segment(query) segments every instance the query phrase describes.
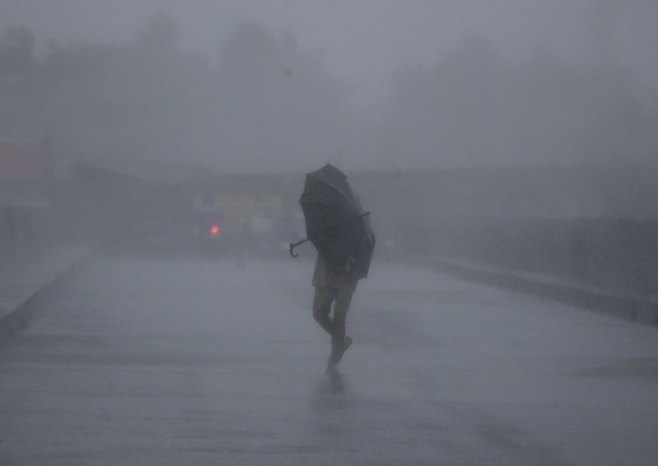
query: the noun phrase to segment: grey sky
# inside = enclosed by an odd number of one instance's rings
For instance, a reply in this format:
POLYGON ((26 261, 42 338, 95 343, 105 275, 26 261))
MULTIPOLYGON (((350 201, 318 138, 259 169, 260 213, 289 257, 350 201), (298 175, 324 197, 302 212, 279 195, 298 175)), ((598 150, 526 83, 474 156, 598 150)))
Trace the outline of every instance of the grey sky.
POLYGON ((526 56, 539 46, 548 46, 571 58, 580 59, 588 54, 587 16, 592 0, 254 0, 0 0, 0 27, 15 24, 30 26, 40 40, 50 38, 112 42, 131 38, 155 12, 162 11, 174 18, 181 30, 181 40, 184 46, 213 56, 222 40, 238 23, 250 19, 262 22, 275 32, 291 31, 302 47, 322 55, 325 62, 333 72, 357 88, 367 98, 378 96, 386 89, 392 70, 401 65, 429 64, 456 45, 466 34, 481 34, 488 38, 510 57, 526 56))
MULTIPOLYGON (((400 120, 386 131, 396 137, 389 143, 373 144, 370 125, 383 123, 392 71, 400 67, 430 67, 447 54, 469 35, 481 36, 514 62, 546 48, 571 61, 613 65, 613 60, 658 87, 658 1, 654 0, 0 0, 0 26, 25 25, 33 31, 41 45, 49 38, 106 43, 131 41, 159 11, 169 15, 179 27, 181 45, 215 60, 220 47, 242 22, 249 20, 261 23, 276 34, 292 33, 303 52, 316 54, 331 72, 350 85, 354 92, 345 101, 357 118, 342 126, 349 119, 339 118, 317 120, 313 131, 297 131, 306 137, 289 139, 289 124, 302 122, 278 117, 270 120, 257 140, 247 134, 256 119, 241 122, 239 130, 223 140, 222 168, 260 170, 292 164, 316 163, 316 159, 349 160, 352 165, 378 163, 390 155, 387 163, 423 166, 452 163, 461 164, 470 157, 479 162, 486 152, 486 163, 513 163, 531 160, 579 160, 584 150, 579 146, 567 150, 553 145, 571 135, 581 141, 589 133, 572 131, 561 111, 575 118, 568 108, 560 108, 557 117, 548 123, 532 120, 537 133, 519 128, 512 112, 508 113, 509 119, 493 119, 491 140, 474 136, 487 134, 478 122, 464 123, 454 119, 456 127, 438 139, 434 122, 427 128, 422 123, 438 116, 434 112, 424 121, 415 105, 410 112, 419 120, 400 120), (533 147, 526 151, 506 134, 532 134, 533 147), (280 147, 279 158, 248 157, 244 154, 274 153, 269 147, 280 147), (547 137, 550 127, 558 137, 547 137), (404 144, 404 150, 395 149, 397 143, 404 144), (312 149, 298 147, 302 142, 312 149)), ((216 128, 212 124, 210 130, 193 138, 151 138, 150 155, 174 159, 180 152, 191 153, 202 163, 216 160, 216 128), (176 146, 192 142, 196 145, 193 151, 176 146), (165 143, 166 149, 154 146, 165 143)), ((583 143, 600 158, 603 149, 611 153, 621 139, 613 138, 607 145, 599 135, 617 133, 597 130, 583 143)), ((632 127, 632 121, 625 118, 622 107, 617 113, 603 112, 607 117, 615 119, 610 128, 632 127)), ((183 133, 185 116, 171 111, 169 123, 183 133)), ((590 106, 584 106, 578 122, 599 122, 590 106)), ((637 147, 654 147, 649 135, 637 147)), ((477 79, 479 70, 473 69, 469 74, 477 79)), ((532 113, 535 118, 550 112, 532 113)), ((95 135, 87 130, 79 132, 84 135, 95 135)), ((130 140, 120 136, 112 141, 130 140)), ((138 153, 141 147, 130 148, 138 153)))

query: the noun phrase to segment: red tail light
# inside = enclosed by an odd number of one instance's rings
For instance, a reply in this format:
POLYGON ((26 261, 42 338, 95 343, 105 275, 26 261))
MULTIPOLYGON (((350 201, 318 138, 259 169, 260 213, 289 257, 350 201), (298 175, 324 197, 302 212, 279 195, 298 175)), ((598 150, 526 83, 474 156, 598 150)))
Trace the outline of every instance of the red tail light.
POLYGON ((213 236, 218 236, 220 233, 220 227, 216 225, 212 225, 210 228, 210 234, 213 236))

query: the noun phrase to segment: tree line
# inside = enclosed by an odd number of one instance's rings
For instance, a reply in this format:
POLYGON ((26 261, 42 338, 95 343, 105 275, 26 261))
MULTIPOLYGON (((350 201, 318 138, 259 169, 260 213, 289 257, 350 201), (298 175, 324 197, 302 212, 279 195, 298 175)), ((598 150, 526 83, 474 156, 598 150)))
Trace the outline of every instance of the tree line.
POLYGON ((509 62, 482 38, 472 37, 433 67, 400 69, 393 77, 391 97, 367 115, 355 115, 350 107, 350 90, 324 66, 321 58, 305 50, 290 33, 278 37, 259 23, 247 22, 237 27, 219 49, 215 61, 180 48, 176 23, 161 13, 153 18, 133 40, 119 45, 48 42, 43 53, 36 54, 34 34, 23 26, 6 29, 0 36, 0 137, 46 137, 63 153, 90 160, 112 157, 137 157, 206 165, 222 170, 298 171, 325 161, 365 160, 385 168, 515 164, 612 163, 652 163, 658 146, 658 91, 640 86, 622 70, 570 65, 547 50, 521 62, 509 62))

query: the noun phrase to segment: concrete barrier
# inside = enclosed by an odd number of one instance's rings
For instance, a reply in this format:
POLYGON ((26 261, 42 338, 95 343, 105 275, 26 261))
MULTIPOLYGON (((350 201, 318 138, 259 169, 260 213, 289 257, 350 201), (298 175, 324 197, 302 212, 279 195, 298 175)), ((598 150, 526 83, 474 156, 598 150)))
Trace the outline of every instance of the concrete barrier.
POLYGON ((524 292, 625 319, 639 323, 658 327, 658 299, 654 298, 625 293, 614 293, 607 290, 566 281, 542 275, 523 273, 491 266, 443 258, 432 260, 432 266, 461 278, 524 292))
POLYGON ((0 275, 0 348, 26 327, 32 317, 38 301, 47 296, 50 291, 59 285, 81 267, 91 255, 90 250, 85 248, 68 248, 51 252, 42 258, 14 266, 0 275))

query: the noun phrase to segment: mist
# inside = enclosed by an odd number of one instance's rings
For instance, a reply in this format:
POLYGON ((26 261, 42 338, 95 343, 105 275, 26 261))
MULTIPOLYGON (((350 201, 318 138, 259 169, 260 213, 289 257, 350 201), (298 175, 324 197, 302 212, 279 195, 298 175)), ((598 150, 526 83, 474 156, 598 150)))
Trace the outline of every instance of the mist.
POLYGON ((0 0, 0 414, 0 464, 39 464, 70 460, 95 464, 271 464, 654 464, 658 398, 655 327, 658 323, 658 4, 653 0, 185 0, 0 0))
POLYGON ((28 145, 24 151, 42 154, 54 176, 43 186, 25 188, 46 204, 55 199, 47 216, 66 220, 53 229, 68 237, 92 224, 90 238, 116 237, 118 230, 149 238, 151 229, 184 231, 206 199, 217 208, 222 196, 272 197, 284 225, 300 213, 297 202, 304 174, 329 162, 361 180, 364 199, 382 212, 372 220, 392 235, 389 242, 417 255, 450 250, 455 235, 467 240, 454 216, 467 218, 472 238, 463 251, 469 255, 480 249, 482 232, 502 217, 549 218, 653 219, 656 213, 654 174, 658 168, 658 73, 654 49, 656 6, 651 2, 532 2, 405 2, 312 2, 290 1, 219 2, 95 2, 70 0, 57 3, 34 0, 2 3, 0 14, 0 138, 8 144, 28 145), (431 243, 410 240, 433 232, 431 243))
MULTIPOLYGON (((35 224, 55 222, 48 237, 82 238, 103 244, 148 243, 150 237, 183 245, 192 244, 202 210, 245 211, 227 224, 235 236, 249 230, 249 218, 266 217, 270 233, 275 223, 290 236, 302 235, 298 202, 304 174, 330 162, 356 179, 365 203, 374 207, 373 224, 384 231, 393 256, 414 258, 445 255, 596 280, 579 259, 553 270, 540 256, 565 255, 597 233, 607 238, 588 254, 594 260, 618 243, 616 221, 652 222, 658 211, 653 176, 658 169, 658 74, 654 49, 656 6, 651 2, 524 2, 505 0, 490 2, 342 2, 263 1, 243 2, 100 2, 60 1, 3 1, 0 12, 0 134, 10 161, 21 153, 33 154, 52 176, 22 188, 47 209, 25 215, 35 224), (533 254, 513 243, 501 254, 490 238, 497 235, 514 237, 529 227, 533 254), (537 237, 543 219, 562 219, 557 238, 537 237), (602 222, 603 233, 570 224, 587 218, 602 222)), ((653 271, 640 280, 650 290, 653 271)), ((7 175, 7 191, 18 181, 7 175)), ((285 243, 284 238, 271 236, 270 243, 285 243)))
POLYGON ((3 137, 47 138, 64 153, 104 161, 125 157, 178 162, 236 172, 305 172, 327 159, 351 169, 443 168, 475 165, 654 162, 658 71, 648 69, 654 61, 649 21, 655 8, 648 2, 625 8, 586 2, 483 2, 460 6, 458 2, 411 2, 403 7, 397 2, 242 2, 192 2, 184 7, 176 2, 61 2, 56 9, 44 1, 4 2, 2 9, 7 105, 17 105, 4 118, 3 137))

